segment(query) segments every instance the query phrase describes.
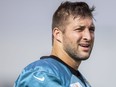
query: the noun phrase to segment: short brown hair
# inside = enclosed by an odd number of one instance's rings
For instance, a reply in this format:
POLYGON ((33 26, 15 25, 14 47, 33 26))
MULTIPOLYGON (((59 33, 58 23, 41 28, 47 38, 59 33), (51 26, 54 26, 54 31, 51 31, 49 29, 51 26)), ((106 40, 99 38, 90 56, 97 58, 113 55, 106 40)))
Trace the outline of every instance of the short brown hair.
POLYGON ((66 21, 70 15, 74 16, 75 17, 79 16, 82 17, 89 17, 93 18, 92 10, 93 12, 95 8, 94 9, 94 5, 92 8, 89 8, 88 4, 84 2, 71 2, 67 1, 62 3, 61 4, 58 8, 53 15, 52 24, 52 29, 55 29, 53 28, 63 26, 66 21))

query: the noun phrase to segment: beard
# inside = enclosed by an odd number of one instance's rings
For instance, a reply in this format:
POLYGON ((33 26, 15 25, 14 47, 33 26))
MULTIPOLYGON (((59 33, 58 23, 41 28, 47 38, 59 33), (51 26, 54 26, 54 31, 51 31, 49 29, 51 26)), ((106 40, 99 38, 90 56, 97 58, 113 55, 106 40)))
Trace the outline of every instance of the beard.
POLYGON ((65 51, 70 57, 76 61, 78 61, 87 60, 90 56, 92 49, 93 46, 91 46, 89 51, 87 52, 83 52, 85 51, 81 50, 79 45, 76 45, 76 42, 75 44, 67 42, 64 42, 64 49, 65 51))
POLYGON ((65 50, 65 51, 70 57, 76 61, 88 60, 87 59, 89 58, 90 54, 88 56, 84 56, 76 52, 72 49, 68 49, 70 48, 66 49, 65 50))

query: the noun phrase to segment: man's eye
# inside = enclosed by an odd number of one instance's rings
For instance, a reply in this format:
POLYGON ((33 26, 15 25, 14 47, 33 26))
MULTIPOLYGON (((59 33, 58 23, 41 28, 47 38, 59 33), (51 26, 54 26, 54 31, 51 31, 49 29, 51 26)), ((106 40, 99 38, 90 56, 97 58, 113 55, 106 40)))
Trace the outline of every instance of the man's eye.
POLYGON ((91 27, 89 30, 93 32, 95 31, 95 27, 91 27))
POLYGON ((75 30, 79 31, 83 31, 85 29, 83 28, 76 28, 75 30))

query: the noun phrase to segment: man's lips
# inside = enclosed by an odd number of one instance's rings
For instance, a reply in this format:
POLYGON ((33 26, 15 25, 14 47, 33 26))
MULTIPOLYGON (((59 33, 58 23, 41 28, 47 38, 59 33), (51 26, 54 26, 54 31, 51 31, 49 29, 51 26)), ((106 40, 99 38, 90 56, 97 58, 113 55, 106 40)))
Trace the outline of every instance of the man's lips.
POLYGON ((83 47, 87 48, 90 47, 90 44, 78 44, 82 47, 83 47))
POLYGON ((86 43, 82 44, 79 44, 79 46, 83 48, 84 51, 89 51, 90 49, 90 44, 84 44, 86 43))

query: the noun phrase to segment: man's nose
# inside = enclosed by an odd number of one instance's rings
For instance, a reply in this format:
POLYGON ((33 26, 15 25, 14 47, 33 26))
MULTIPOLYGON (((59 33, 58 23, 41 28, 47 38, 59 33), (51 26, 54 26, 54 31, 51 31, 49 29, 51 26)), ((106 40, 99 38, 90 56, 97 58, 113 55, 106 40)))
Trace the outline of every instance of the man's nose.
POLYGON ((91 31, 90 33, 89 29, 85 29, 83 32, 83 39, 89 41, 92 39, 91 35, 91 31))

